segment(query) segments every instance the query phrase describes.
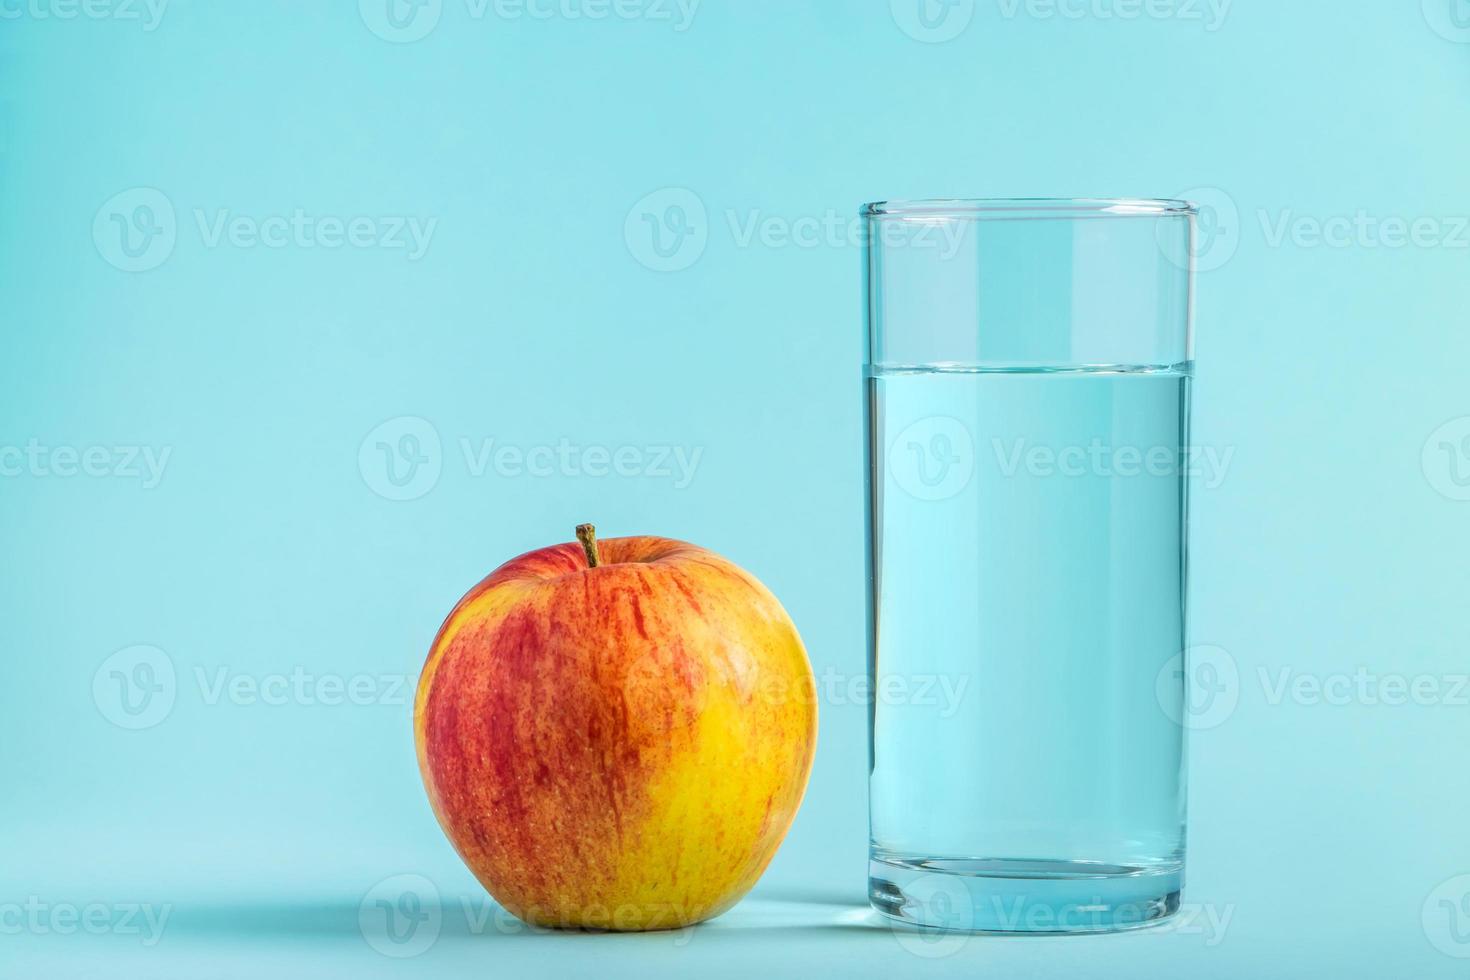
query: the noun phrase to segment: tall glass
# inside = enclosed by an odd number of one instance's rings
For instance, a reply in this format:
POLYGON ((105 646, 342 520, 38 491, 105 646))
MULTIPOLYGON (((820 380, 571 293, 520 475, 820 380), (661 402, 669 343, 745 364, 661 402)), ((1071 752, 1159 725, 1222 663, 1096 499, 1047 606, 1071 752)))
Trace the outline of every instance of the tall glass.
POLYGON ((1185 708, 1187 457, 1192 346, 1191 299, 1195 208, 1186 202, 1161 200, 989 200, 878 203, 866 206, 869 661, 874 694, 870 728, 870 900, 879 911, 917 924, 975 931, 1042 932, 1110 931, 1155 922, 1178 909, 1185 855, 1185 708))

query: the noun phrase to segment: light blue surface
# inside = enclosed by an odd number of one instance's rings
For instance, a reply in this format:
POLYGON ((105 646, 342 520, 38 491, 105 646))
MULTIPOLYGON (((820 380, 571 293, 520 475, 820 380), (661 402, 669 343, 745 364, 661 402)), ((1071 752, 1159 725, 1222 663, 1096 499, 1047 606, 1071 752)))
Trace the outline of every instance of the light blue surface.
POLYGON ((964 0, 923 21, 908 1, 704 0, 685 23, 673 5, 523 7, 442 0, 400 26, 352 3, 169 3, 155 24, 142 4, 18 0, 0 9, 0 283, 6 338, 0 380, 0 541, 5 560, 0 973, 7 976, 520 975, 594 968, 604 975, 1187 975, 1462 976, 1470 964, 1470 839, 1464 834, 1469 513, 1470 197, 1470 18, 1459 0, 1371 4, 964 0), (1194 495, 1192 626, 1214 669, 1191 739, 1190 918, 1160 932, 1082 940, 955 940, 896 935, 865 915, 866 709, 848 682, 864 672, 858 203, 886 197, 1036 195, 1191 196, 1214 210, 1199 283, 1195 440, 1232 456, 1223 481, 1194 495), (805 807, 753 900, 691 937, 534 936, 496 921, 432 821, 414 766, 405 689, 453 600, 502 559, 562 539, 587 519, 605 535, 651 531, 691 539, 735 558, 780 595, 804 634, 823 694, 821 744, 805 807), (412 891, 398 875, 426 878, 441 897, 439 928, 415 958, 384 957, 373 898, 412 891), (118 677, 164 688, 127 714, 118 677), (155 945, 142 918, 126 905, 174 910, 155 945))

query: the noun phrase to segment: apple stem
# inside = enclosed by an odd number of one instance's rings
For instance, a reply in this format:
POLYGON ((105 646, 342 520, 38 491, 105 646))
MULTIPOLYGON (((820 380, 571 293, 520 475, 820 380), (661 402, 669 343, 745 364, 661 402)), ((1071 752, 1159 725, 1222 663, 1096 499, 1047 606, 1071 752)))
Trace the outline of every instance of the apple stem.
POLYGON ((596 541, 594 524, 581 524, 576 527, 576 536, 583 548, 590 568, 600 567, 601 560, 596 541))

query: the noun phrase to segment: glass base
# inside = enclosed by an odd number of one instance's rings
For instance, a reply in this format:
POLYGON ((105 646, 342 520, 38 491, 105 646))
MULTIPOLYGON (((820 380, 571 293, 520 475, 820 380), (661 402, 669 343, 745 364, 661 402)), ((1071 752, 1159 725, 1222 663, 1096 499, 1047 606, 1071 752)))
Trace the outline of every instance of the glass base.
POLYGON ((1062 860, 962 859, 896 857, 875 851, 870 861, 869 899, 878 912, 913 925, 962 932, 1013 933, 1094 933, 1119 931, 1156 925, 1179 910, 1183 873, 1182 863, 1144 867, 1062 860))

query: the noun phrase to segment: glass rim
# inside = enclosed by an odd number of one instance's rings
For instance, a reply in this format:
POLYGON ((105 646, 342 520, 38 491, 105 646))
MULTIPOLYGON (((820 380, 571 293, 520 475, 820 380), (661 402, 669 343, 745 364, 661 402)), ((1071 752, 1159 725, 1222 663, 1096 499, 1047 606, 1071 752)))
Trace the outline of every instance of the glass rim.
POLYGON ((1198 215, 1199 209, 1193 201, 1175 199, 1122 198, 982 198, 978 199, 943 199, 887 200, 863 204, 860 215, 869 219, 895 218, 900 219, 1025 219, 1152 216, 1161 217, 1198 215))

